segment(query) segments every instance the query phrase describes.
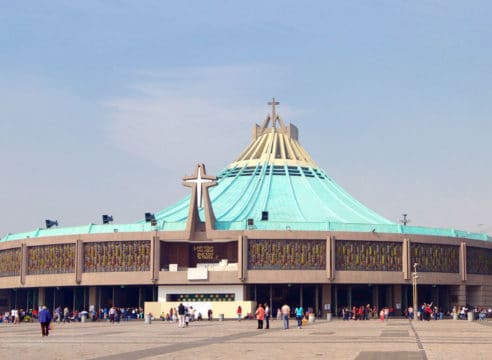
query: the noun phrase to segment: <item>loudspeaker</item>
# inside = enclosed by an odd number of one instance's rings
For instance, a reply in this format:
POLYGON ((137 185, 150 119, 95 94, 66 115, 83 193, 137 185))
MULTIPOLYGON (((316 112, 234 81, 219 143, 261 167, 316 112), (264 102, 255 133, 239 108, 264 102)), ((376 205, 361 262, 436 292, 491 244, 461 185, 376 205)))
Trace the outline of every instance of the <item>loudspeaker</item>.
POLYGON ((247 221, 247 225, 250 226, 254 226, 254 220, 252 218, 248 218, 247 221))
POLYGON ((45 220, 46 228, 51 228, 53 226, 58 226, 58 221, 56 220, 54 221, 52 220, 47 219, 45 220))
POLYGON ((110 215, 102 215, 102 218, 103 224, 107 224, 113 221, 113 217, 110 215))
POLYGON ((147 212, 145 214, 145 221, 148 222, 152 222, 150 221, 155 220, 155 217, 153 213, 147 212))
POLYGON ((269 217, 269 215, 268 211, 262 211, 262 213, 261 220, 263 221, 267 221, 269 217))

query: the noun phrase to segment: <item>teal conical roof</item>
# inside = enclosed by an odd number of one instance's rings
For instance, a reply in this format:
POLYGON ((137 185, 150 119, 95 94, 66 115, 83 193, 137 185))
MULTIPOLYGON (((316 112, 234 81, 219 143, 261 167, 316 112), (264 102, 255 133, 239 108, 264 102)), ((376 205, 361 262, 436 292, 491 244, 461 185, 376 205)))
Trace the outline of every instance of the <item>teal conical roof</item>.
MULTIPOLYGON (((340 187, 321 169, 316 164, 298 141, 298 129, 290 123, 287 127, 273 106, 272 114, 267 116, 262 126, 255 125, 253 132, 253 141, 236 159, 218 174, 218 185, 209 189, 212 206, 216 219, 216 229, 243 229, 247 219, 253 219, 256 229, 284 230, 287 228, 309 230, 325 230, 332 224, 372 224, 391 225, 395 224, 363 205, 340 187), (264 219, 268 211, 268 220, 264 219)), ((168 222, 186 222, 189 204, 189 196, 175 205, 156 214, 157 220, 168 222)), ((204 220, 204 215, 202 209, 199 216, 204 220)))
MULTIPOLYGON (((255 125, 253 132, 253 140, 240 155, 217 175, 217 185, 208 188, 210 202, 215 218, 215 230, 284 230, 371 232, 408 234, 465 238, 488 241, 492 240, 487 234, 473 233, 457 230, 410 226, 404 226, 392 222, 362 204, 345 191, 318 166, 298 141, 298 129, 290 123, 287 127, 274 108, 278 103, 272 100, 272 113, 268 115, 261 126, 255 125)), ((100 234, 116 232, 165 231, 185 230, 190 212, 190 195, 167 208, 155 213, 156 226, 142 220, 132 224, 110 224, 98 225, 92 224, 74 227, 39 229, 29 232, 6 235, 0 242, 30 238, 84 234, 100 234)), ((198 214, 201 221, 205 221, 205 210, 199 207, 198 214)))

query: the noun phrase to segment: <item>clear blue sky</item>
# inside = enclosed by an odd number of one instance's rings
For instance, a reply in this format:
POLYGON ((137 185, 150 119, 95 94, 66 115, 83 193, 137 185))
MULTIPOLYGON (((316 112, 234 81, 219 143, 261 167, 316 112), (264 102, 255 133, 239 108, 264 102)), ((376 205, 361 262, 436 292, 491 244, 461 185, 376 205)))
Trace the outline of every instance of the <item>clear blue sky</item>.
POLYGON ((281 103, 278 110, 285 120, 299 127, 301 144, 333 179, 360 201, 394 222, 407 212, 412 224, 492 233, 492 169, 491 165, 492 103, 492 3, 488 1, 246 1, 0 1, 0 187, 0 236, 44 227, 45 218, 57 219, 62 227, 101 222, 101 214, 112 214, 118 223, 135 222, 147 211, 155 212, 174 203, 190 190, 181 185, 182 176, 192 174, 195 162, 205 162, 209 173, 216 173, 232 161, 250 141, 251 127, 261 122, 269 110, 266 103, 274 95, 281 103))

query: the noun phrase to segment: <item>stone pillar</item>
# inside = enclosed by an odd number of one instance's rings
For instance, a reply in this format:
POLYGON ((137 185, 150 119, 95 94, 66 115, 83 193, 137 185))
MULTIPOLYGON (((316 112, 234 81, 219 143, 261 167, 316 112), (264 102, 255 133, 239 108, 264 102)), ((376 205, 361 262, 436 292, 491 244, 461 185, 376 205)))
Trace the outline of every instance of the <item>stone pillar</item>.
POLYGON ((28 253, 27 255, 28 248, 26 244, 24 243, 22 244, 21 245, 21 261, 20 278, 20 282, 23 286, 25 283, 25 278, 27 274, 27 265, 28 253))
POLYGON ((330 284, 322 284, 322 289, 321 287, 322 295, 322 302, 321 306, 323 315, 323 318, 326 318, 326 314, 329 312, 325 309, 325 304, 330 304, 331 312, 332 313, 334 313, 334 305, 331 300, 332 298, 332 285, 330 284))
POLYGON ((329 236, 326 240, 326 268, 327 278, 332 281, 335 277, 335 240, 333 237, 329 236))
POLYGON ((82 280, 82 275, 84 267, 84 262, 83 264, 84 259, 83 254, 83 241, 79 239, 78 239, 75 244, 75 280, 77 284, 80 284, 82 280))
POLYGON ((46 305, 45 302, 45 288, 38 288, 38 306, 46 305))
POLYGON ((393 287, 390 285, 383 285, 387 288, 386 289, 385 306, 389 307, 394 306, 393 303, 394 305, 393 297, 394 299, 393 292, 393 287))
POLYGON ((153 284, 157 283, 159 279, 160 263, 160 238, 159 238, 157 230, 156 229, 155 234, 151 241, 151 261, 150 268, 151 276, 151 280, 153 284))
POLYGON ((402 250, 402 271, 403 269, 404 280, 409 280, 410 278, 411 271, 410 266, 410 243, 409 239, 403 239, 402 250))
POLYGON ((459 265, 460 275, 461 281, 465 281, 467 280, 466 263, 466 243, 464 242, 462 242, 460 246, 459 261, 460 261, 459 265))
POLYGON ((450 306, 455 306, 458 308, 466 304, 467 300, 466 285, 462 284, 463 285, 451 286, 449 288, 449 294, 452 301, 450 301, 450 306))
POLYGON ((372 304, 373 306, 377 305, 378 306, 378 310, 380 310, 379 307, 379 287, 378 285, 374 285, 372 288, 372 304))
POLYGON ((94 305, 97 312, 99 305, 97 297, 97 288, 95 287, 89 287, 89 306, 94 305))
POLYGON ((241 281, 245 281, 247 276, 247 265, 248 261, 247 254, 247 250, 248 240, 246 236, 239 236, 238 239, 238 277, 241 281))
POLYGON ((402 309, 402 287, 400 284, 396 284, 394 285, 393 286, 393 299, 394 315, 399 317, 404 309, 402 309), (398 309, 396 304, 400 304, 400 308, 398 309))
POLYGON ((318 311, 320 309, 319 298, 319 291, 320 287, 317 285, 316 284, 315 291, 315 306, 314 304, 315 309, 314 310, 317 317, 318 311))
POLYGON ((459 303, 466 304, 468 301, 467 292, 467 288, 465 284, 461 284, 463 285, 459 285, 459 289, 458 300, 459 303))

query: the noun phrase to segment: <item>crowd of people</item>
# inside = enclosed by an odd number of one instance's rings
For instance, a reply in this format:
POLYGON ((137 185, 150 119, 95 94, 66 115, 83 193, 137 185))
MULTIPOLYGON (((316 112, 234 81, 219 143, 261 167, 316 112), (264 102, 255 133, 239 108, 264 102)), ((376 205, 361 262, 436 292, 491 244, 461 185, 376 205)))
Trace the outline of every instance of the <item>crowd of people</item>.
MULTIPOLYGON (((188 306, 181 303, 176 307, 170 308, 168 312, 162 312, 159 318, 163 321, 177 322, 179 327, 187 327, 190 322, 197 321, 202 321, 203 317, 202 313, 192 306, 188 306)), ((207 317, 208 321, 213 321, 213 312, 210 307, 207 311, 207 317)))
MULTIPOLYGON (((97 310, 93 309, 86 311, 71 310, 67 307, 58 306, 52 313, 44 305, 39 309, 13 309, 0 315, 0 323, 18 324, 22 322, 40 322, 43 336, 48 336, 51 322, 65 323, 81 321, 83 317, 91 321, 107 321, 111 323, 118 323, 122 320, 127 322, 131 319, 144 319, 144 309, 140 307, 104 307, 97 310)), ((393 307, 384 307, 380 309, 376 306, 371 306, 370 304, 350 307, 342 306, 338 314, 344 321, 353 320, 367 320, 379 318, 383 322, 395 315, 404 317, 412 320, 417 319, 422 321, 441 320, 446 317, 451 317, 466 320, 471 312, 474 320, 484 320, 488 317, 492 317, 492 308, 483 308, 466 305, 455 307, 447 312, 432 303, 423 303, 417 310, 411 306, 397 315, 393 307)), ((238 321, 245 319, 256 319, 258 323, 257 329, 270 329, 270 319, 282 320, 282 329, 289 329, 289 320, 294 317, 297 322, 297 328, 302 329, 303 323, 309 320, 311 316, 321 318, 321 311, 314 312, 312 308, 308 308, 306 312, 300 304, 293 308, 286 304, 277 308, 276 317, 272 317, 272 312, 268 303, 259 303, 254 313, 243 314, 242 306, 238 305, 236 313, 238 321)), ((170 308, 169 312, 160 314, 160 319, 164 321, 172 321, 178 323, 178 327, 184 328, 188 326, 190 322, 203 320, 203 314, 195 308, 180 303, 176 308, 170 308)), ((208 308, 206 316, 209 321, 213 320, 212 308, 208 308)))
MULTIPOLYGON (((321 318, 321 309, 315 312, 313 308, 309 308, 306 310, 300 305, 291 308, 287 303, 278 308, 276 312, 276 317, 273 317, 268 303, 263 304, 259 303, 255 312, 255 314, 247 314, 244 318, 251 319, 256 318, 258 322, 257 329, 270 329, 270 320, 274 319, 282 321, 282 329, 286 330, 289 329, 290 324, 289 322, 291 318, 295 318, 297 323, 297 328, 302 329, 303 324, 308 321, 311 316, 313 317, 321 318)), ((238 309, 238 319, 241 319, 240 306, 238 309)))
POLYGON ((37 321, 39 313, 37 309, 31 309, 27 310, 21 309, 11 309, 11 310, 4 313, 5 314, 0 314, 0 323, 5 323, 18 324, 22 322, 30 322, 37 321))
POLYGON ((385 307, 378 311, 378 307, 367 304, 368 305, 353 306, 351 307, 343 306, 340 311, 339 316, 344 320, 367 320, 381 318, 381 314, 386 319, 394 315, 394 308, 390 307, 385 307))
MULTIPOLYGON (((71 310, 67 307, 57 306, 54 311, 50 314, 53 322, 61 323, 80 322, 83 316, 92 321, 102 320, 106 320, 113 323, 121 320, 140 319, 144 319, 144 312, 143 308, 131 307, 124 308, 122 307, 105 307, 98 310, 94 310, 88 311, 71 310)), ((0 323, 18 324, 22 322, 37 322, 39 318, 40 309, 31 309, 27 310, 21 309, 13 309, 2 314, 0 314, 0 323)))

